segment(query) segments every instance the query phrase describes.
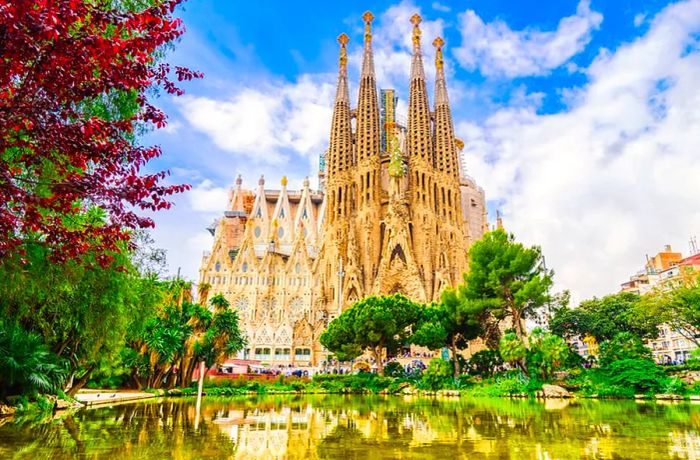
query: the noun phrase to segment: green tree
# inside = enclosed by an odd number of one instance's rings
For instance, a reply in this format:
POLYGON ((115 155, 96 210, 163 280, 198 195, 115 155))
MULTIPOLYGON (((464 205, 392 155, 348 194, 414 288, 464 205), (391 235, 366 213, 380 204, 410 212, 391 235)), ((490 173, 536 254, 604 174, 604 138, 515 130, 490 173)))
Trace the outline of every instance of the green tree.
POLYGON ((483 331, 482 324, 485 320, 488 304, 482 301, 469 299, 463 294, 466 289, 465 285, 460 285, 457 290, 447 289, 442 293, 440 302, 429 306, 423 310, 415 332, 411 338, 412 343, 434 350, 447 347, 451 350, 453 359, 453 374, 456 379, 461 372, 458 356, 459 350, 468 346, 469 341, 479 337, 483 331))
POLYGON ((393 351, 400 345, 406 343, 412 333, 412 329, 419 318, 421 306, 400 294, 396 294, 388 296, 371 296, 357 302, 332 321, 321 336, 320 341, 322 345, 342 359, 350 359, 358 356, 366 350, 370 352, 376 361, 378 374, 383 375, 383 369, 382 358, 384 350, 393 351))
MULTIPOLYGON (((191 382, 193 373, 198 363, 204 361, 207 369, 243 348, 245 341, 239 328, 237 313, 229 308, 229 304, 222 295, 216 295, 210 301, 211 309, 184 300, 178 303, 164 305, 160 311, 145 322, 143 328, 134 335, 128 343, 129 350, 125 352, 125 361, 132 369, 132 380, 136 386, 155 388, 178 385, 185 386, 191 382)), ((176 281, 167 288, 173 292, 165 298, 183 298, 182 291, 187 283, 176 281)))
POLYGON ((471 372, 484 377, 489 377, 493 375, 498 367, 502 365, 504 362, 498 350, 485 349, 477 352, 472 355, 469 360, 469 367, 471 372))
POLYGON ((560 337, 551 333, 546 332, 540 328, 535 328, 529 336, 529 348, 526 360, 528 369, 532 372, 536 372, 539 378, 544 381, 550 379, 554 372, 561 367, 567 359, 570 352, 569 348, 566 342, 560 337))
POLYGON ((697 335, 700 330, 700 279, 691 279, 689 282, 669 292, 660 292, 645 296, 639 305, 658 321, 667 324, 697 346, 700 347, 700 339, 697 335))
POLYGON ((606 367, 616 361, 635 359, 644 359, 651 360, 652 355, 650 349, 644 345, 640 337, 630 332, 620 332, 611 339, 604 341, 600 344, 600 348, 598 360, 600 367, 606 367))
POLYGON ((571 309, 563 307, 556 310, 550 322, 549 326, 552 332, 563 337, 571 337, 575 336, 584 337, 589 335, 595 337, 598 342, 609 340, 621 332, 628 332, 642 338, 655 338, 658 334, 658 326, 663 318, 659 315, 654 313, 638 294, 622 292, 584 301, 576 308, 571 309))
POLYGON ((8 395, 17 394, 25 394, 31 392, 46 392, 53 393, 59 389, 67 374, 67 367, 65 361, 49 350, 38 333, 28 332, 19 325, 5 321, 0 321, 0 384, 0 400, 4 400, 8 395))
POLYGON ((153 278, 142 278, 131 264, 128 252, 110 254, 112 261, 105 267, 99 262, 104 254, 89 252, 77 260, 70 260, 60 265, 49 261, 49 250, 41 244, 26 244, 27 252, 23 259, 6 259, 0 266, 0 313, 7 318, 13 318, 28 331, 39 334, 50 350, 68 363, 68 378, 65 384, 69 394, 73 394, 85 384, 94 369, 100 366, 102 362, 114 360, 122 345, 132 318, 139 318, 152 307, 158 296, 154 292, 153 278))
POLYGON ((552 272, 544 269, 542 262, 542 255, 539 247, 526 247, 516 242, 513 236, 500 229, 485 233, 483 238, 473 244, 469 252, 470 263, 469 270, 464 277, 466 285, 465 297, 471 300, 480 301, 488 304, 493 315, 500 320, 509 318, 517 336, 521 341, 527 340, 524 325, 525 320, 535 315, 536 311, 550 301, 548 291, 552 283, 552 272))
POLYGON ((529 375, 525 363, 525 359, 527 355, 527 349, 524 343, 516 333, 510 332, 503 335, 499 343, 499 352, 504 361, 512 365, 515 365, 522 370, 525 375, 529 375))

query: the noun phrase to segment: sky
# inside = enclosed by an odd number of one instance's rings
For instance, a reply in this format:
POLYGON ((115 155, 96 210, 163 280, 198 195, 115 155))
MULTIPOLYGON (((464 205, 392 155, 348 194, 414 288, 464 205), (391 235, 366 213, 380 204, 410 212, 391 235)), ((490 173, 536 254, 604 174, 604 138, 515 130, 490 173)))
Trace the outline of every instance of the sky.
POLYGON ((306 175, 317 185, 318 157, 327 147, 338 64, 337 36, 344 31, 350 36, 349 53, 350 98, 356 100, 363 34, 361 15, 367 10, 374 12, 373 41, 378 87, 396 89, 400 99, 398 111, 405 114, 411 49, 411 15, 416 12, 422 15, 423 49, 429 88, 434 85, 433 37, 443 36, 449 94, 457 136, 465 141, 464 162, 467 171, 486 191, 490 221, 500 209, 506 229, 527 245, 541 245, 548 267, 555 271, 555 288, 571 290, 574 301, 618 291, 620 284, 643 267, 646 254, 653 255, 667 244, 688 255, 690 236, 700 234, 700 1, 618 0, 547 1, 515 0, 324 2, 189 0, 178 12, 188 30, 168 56, 169 62, 204 72, 205 78, 182 85, 187 94, 178 98, 162 95, 154 102, 170 116, 167 128, 150 133, 143 142, 161 145, 165 154, 148 166, 153 170, 169 169, 171 181, 191 184, 192 190, 175 198, 172 209, 154 215, 156 244, 168 251, 169 269, 195 281, 202 254, 213 242, 206 227, 223 214, 229 189, 240 173, 245 187, 254 188, 263 174, 268 188, 278 188, 282 175, 288 176, 290 189, 299 188, 306 175))

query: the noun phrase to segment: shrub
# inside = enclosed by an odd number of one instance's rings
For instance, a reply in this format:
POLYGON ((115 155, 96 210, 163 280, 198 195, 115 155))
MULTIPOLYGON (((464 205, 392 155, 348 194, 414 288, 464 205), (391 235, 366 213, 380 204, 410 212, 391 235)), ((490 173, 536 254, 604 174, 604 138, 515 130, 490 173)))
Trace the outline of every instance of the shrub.
POLYGON ((631 359, 644 359, 651 360, 651 351, 646 347, 638 336, 628 332, 620 332, 613 339, 605 341, 600 344, 599 351, 598 361, 601 368, 606 368, 612 363, 617 361, 631 359))
POLYGON ((60 387, 67 375, 67 369, 64 361, 51 351, 44 343, 40 335, 26 331, 18 325, 0 322, 0 400, 10 394, 25 394, 37 392, 55 393, 60 387))
POLYGON ((429 389, 435 391, 444 388, 447 384, 453 380, 453 369, 449 362, 440 358, 431 359, 429 366, 423 373, 421 380, 424 386, 429 389))
POLYGON ((610 385, 632 389, 637 393, 641 393, 658 392, 667 384, 668 380, 663 370, 650 359, 640 358, 635 359, 623 359, 609 363, 601 370, 607 379, 610 385))
POLYGON ((490 377, 495 373, 497 368, 503 364, 503 360, 499 352, 496 350, 485 349, 477 352, 472 355, 468 362, 468 368, 470 373, 484 377, 490 377))
POLYGON ((400 363, 396 361, 392 361, 385 366, 384 371, 385 376, 390 377, 398 378, 402 378, 406 377, 406 373, 404 368, 400 363))
POLYGON ((505 362, 515 365, 522 366, 527 353, 527 350, 524 344, 518 336, 514 332, 510 332, 503 335, 499 343, 499 353, 505 362))
POLYGON ((527 353, 526 363, 532 375, 536 375, 541 380, 546 381, 550 379, 554 371, 560 368, 566 360, 569 353, 569 348, 565 341, 560 337, 551 333, 547 333, 538 328, 532 331, 530 338, 530 348, 527 353))

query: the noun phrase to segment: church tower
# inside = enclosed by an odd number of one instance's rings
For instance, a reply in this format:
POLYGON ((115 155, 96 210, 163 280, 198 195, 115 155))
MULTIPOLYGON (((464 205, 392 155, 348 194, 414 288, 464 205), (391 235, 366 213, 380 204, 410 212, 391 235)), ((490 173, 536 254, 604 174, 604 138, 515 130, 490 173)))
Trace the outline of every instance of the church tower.
POLYGON ((357 163, 355 178, 355 195, 357 209, 353 227, 357 237, 359 254, 348 254, 348 262, 352 264, 359 262, 362 275, 359 293, 347 292, 350 297, 360 298, 367 294, 374 281, 378 260, 380 241, 381 184, 380 137, 381 132, 380 119, 373 59, 371 23, 373 16, 369 11, 362 16, 365 25, 363 57, 357 107, 355 148, 357 163))
POLYGON ((437 187, 434 176, 434 153, 431 120, 428 98, 428 94, 421 49, 421 32, 419 25, 422 19, 417 13, 410 18, 414 28, 412 33, 413 53, 410 72, 408 116, 406 140, 406 153, 408 157, 409 179, 409 199, 411 214, 411 231, 413 246, 416 250, 415 257, 425 284, 428 297, 434 298, 433 259, 435 238, 439 233, 439 226, 436 219, 437 207, 437 187))
POLYGON ((460 184, 460 164, 447 90, 442 49, 445 40, 438 36, 432 43, 436 49, 435 58, 436 73, 435 88, 434 127, 433 135, 435 152, 434 160, 436 185, 434 192, 436 218, 441 224, 442 230, 439 234, 441 252, 434 253, 435 281, 435 291, 439 292, 446 287, 457 283, 461 278, 461 273, 466 265, 466 253, 463 249, 468 235, 462 216, 462 210, 460 184))
POLYGON ((334 104, 329 145, 326 160, 325 212, 322 227, 322 240, 319 252, 323 255, 316 262, 315 271, 321 274, 323 281, 318 288, 322 291, 321 297, 327 300, 327 311, 331 314, 338 314, 343 304, 343 263, 347 256, 348 241, 354 232, 348 226, 355 203, 353 193, 356 191, 352 173, 355 163, 347 71, 347 50, 348 36, 343 33, 337 38, 340 45, 339 67, 336 94, 334 104))

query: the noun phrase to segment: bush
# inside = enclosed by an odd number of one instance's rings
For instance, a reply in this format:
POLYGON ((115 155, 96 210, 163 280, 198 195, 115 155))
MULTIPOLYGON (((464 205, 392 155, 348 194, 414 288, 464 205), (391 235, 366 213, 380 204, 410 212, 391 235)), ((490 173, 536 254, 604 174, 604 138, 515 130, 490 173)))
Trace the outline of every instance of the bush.
POLYGON ((385 376, 389 377, 400 378, 406 378, 406 373, 404 367, 398 361, 393 361, 389 363, 384 367, 384 372, 385 376))
POLYGON ((45 345, 41 336, 35 333, 26 331, 18 325, 6 323, 2 320, 0 327, 0 399, 12 394, 27 394, 39 392, 50 393, 55 393, 60 387, 67 375, 67 368, 64 361, 55 354, 45 345))
POLYGON ((568 346, 564 340, 560 337, 551 333, 547 333, 538 328, 532 331, 530 338, 530 348, 527 353, 526 362, 531 375, 536 375, 541 380, 546 381, 550 379, 554 371, 562 367, 570 352, 568 346))
POLYGON ((429 366, 423 373, 421 380, 423 385, 428 389, 435 391, 443 388, 453 380, 453 368, 451 365, 450 361, 446 361, 440 358, 431 359, 429 366))
POLYGON ((651 351, 646 347, 638 336, 628 332, 620 332, 613 339, 600 343, 598 361, 601 368, 605 368, 617 361, 632 359, 644 359, 651 360, 651 351))
POLYGON ((474 353, 469 360, 467 368, 470 373, 484 377, 490 377, 495 373, 497 368, 504 364, 499 352, 496 350, 485 349, 474 353))
POLYGON ((668 383, 668 379, 665 374, 665 372, 650 359, 639 358, 637 359, 623 359, 609 363, 605 368, 601 370, 607 379, 610 385, 625 388, 633 389, 635 393, 641 393, 660 392, 668 383))
POLYGON ((541 383, 535 382, 531 385, 531 380, 518 370, 512 370, 496 374, 490 379, 482 381, 480 385, 475 385, 469 389, 468 394, 472 396, 500 397, 505 396, 518 395, 526 393, 531 395, 536 390, 541 388, 541 383))

